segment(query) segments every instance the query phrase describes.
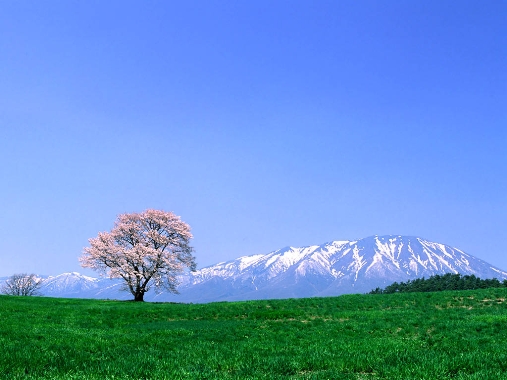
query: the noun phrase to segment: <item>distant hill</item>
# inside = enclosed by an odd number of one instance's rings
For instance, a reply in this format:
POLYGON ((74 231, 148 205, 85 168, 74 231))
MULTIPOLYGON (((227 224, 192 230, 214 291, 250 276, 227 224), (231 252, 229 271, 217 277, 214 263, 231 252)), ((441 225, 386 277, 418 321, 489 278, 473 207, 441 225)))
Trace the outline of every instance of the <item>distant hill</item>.
MULTIPOLYGON (((507 279, 507 272, 495 267, 456 248, 416 237, 393 235, 369 237, 355 241, 338 241, 306 247, 288 247, 263 255, 242 256, 237 259, 206 267, 180 277, 179 295, 164 293, 158 295, 152 290, 144 296, 147 301, 204 302, 280 298, 295 298, 321 296, 332 296, 349 293, 366 293, 378 287, 383 288, 393 283, 448 273, 458 273, 462 275, 473 275, 482 279, 495 278, 502 280, 507 279)), ((121 282, 117 280, 99 279, 81 275, 75 272, 47 278, 41 291, 44 295, 58 297, 132 299, 129 293, 120 291, 121 282)))

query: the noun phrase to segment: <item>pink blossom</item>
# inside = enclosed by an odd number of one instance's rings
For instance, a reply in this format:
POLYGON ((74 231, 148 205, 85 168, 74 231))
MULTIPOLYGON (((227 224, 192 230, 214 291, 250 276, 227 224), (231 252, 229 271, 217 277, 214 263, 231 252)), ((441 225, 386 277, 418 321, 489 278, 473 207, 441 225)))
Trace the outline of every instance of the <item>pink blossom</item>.
POLYGON ((189 242, 192 237, 189 226, 173 213, 159 210, 149 209, 141 213, 131 213, 119 215, 111 232, 100 232, 96 238, 89 239, 90 246, 85 248, 79 260, 82 266, 96 270, 112 278, 122 278, 124 282, 124 290, 128 290, 133 294, 136 301, 143 301, 144 295, 154 284, 156 291, 167 290, 172 293, 176 293, 177 280, 176 276, 187 268, 194 271, 196 267, 195 258, 192 254, 193 248, 189 246, 189 242))

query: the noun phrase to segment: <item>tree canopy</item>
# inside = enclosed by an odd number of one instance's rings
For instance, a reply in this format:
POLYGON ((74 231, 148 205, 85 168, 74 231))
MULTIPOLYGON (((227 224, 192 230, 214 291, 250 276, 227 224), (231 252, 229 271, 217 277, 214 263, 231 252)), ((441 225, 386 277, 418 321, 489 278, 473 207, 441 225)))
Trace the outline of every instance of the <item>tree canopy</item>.
POLYGON ((177 275, 183 272, 186 267, 194 271, 196 267, 195 258, 192 254, 193 248, 188 244, 192 236, 189 225, 184 222, 175 213, 149 209, 141 213, 126 213, 118 216, 113 228, 110 232, 100 232, 97 237, 89 239, 90 246, 85 248, 82 255, 79 259, 83 267, 91 268, 111 278, 121 278, 124 282, 123 289, 132 293, 135 301, 143 301, 145 293, 149 291, 153 285, 157 292, 164 290, 177 294, 177 275))

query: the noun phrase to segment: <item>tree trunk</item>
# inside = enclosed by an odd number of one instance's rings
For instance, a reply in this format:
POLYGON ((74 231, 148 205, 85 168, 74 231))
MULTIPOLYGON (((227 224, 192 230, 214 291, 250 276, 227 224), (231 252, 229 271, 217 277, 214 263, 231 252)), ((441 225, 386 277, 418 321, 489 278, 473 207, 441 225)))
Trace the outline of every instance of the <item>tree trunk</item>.
POLYGON ((144 302, 144 293, 142 292, 140 292, 136 294, 135 295, 134 301, 139 302, 144 302))

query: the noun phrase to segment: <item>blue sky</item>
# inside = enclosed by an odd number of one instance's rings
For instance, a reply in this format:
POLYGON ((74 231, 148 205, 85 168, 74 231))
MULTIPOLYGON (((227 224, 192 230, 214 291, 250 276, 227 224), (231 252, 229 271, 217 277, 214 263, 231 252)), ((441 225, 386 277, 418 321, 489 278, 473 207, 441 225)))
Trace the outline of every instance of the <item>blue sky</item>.
POLYGON ((34 1, 0 2, 0 197, 2 204, 0 251, 0 276, 26 271, 53 275, 68 271, 94 274, 79 267, 78 259, 89 238, 111 229, 117 214, 154 208, 175 212, 191 225, 199 267, 245 255, 269 252, 288 245, 299 246, 385 234, 415 235, 456 247, 507 270, 506 232, 507 220, 507 2, 503 1, 229 1, 34 1))

